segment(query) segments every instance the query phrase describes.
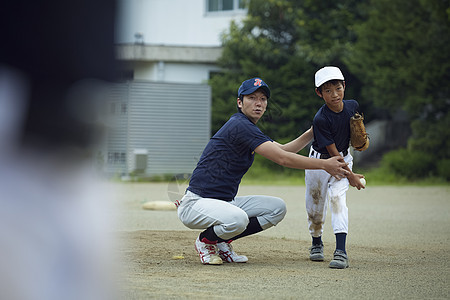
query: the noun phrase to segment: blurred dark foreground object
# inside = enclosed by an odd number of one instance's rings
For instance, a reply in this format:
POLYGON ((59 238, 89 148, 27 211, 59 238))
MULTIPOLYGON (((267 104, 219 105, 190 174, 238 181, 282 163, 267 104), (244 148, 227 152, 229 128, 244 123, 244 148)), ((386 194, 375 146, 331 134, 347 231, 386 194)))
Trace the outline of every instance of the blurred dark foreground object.
MULTIPOLYGON (((73 146, 78 147, 85 147, 95 141, 95 115, 98 105, 89 96, 89 91, 80 93, 74 90, 85 80, 114 81, 116 73, 114 53, 114 25, 116 5, 113 0, 86 0, 68 1, 48 0, 44 1, 28 0, 16 0, 12 1, 2 1, 0 5, 0 35, 2 39, 0 50, 0 68, 4 67, 19 71, 24 79, 27 95, 20 142, 25 145, 38 143, 42 146, 57 147, 73 146), (83 98, 72 96, 75 94, 84 95, 83 98)), ((92 88, 95 95, 95 87, 90 83, 87 88, 92 88)))
POLYGON ((114 202, 109 191, 109 186, 98 177, 87 154, 98 138, 98 110, 101 106, 109 82, 115 80, 115 63, 113 45, 115 6, 112 0, 32 1, 13 0, 0 3, 0 140, 0 298, 20 300, 105 300, 116 299, 116 260, 113 256, 115 240, 112 234, 113 229, 114 202))

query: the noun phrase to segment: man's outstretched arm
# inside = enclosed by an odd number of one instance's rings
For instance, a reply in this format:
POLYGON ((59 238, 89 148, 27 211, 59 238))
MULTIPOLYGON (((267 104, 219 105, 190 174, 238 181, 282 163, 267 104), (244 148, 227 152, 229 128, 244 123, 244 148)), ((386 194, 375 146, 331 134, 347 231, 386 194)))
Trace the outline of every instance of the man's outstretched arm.
POLYGON ((349 172, 345 168, 346 164, 342 157, 334 157, 327 159, 319 159, 311 158, 284 150, 275 143, 270 141, 267 141, 258 146, 255 150, 255 152, 280 165, 286 167, 298 169, 321 169, 327 171, 331 175, 339 179, 347 176, 349 172))

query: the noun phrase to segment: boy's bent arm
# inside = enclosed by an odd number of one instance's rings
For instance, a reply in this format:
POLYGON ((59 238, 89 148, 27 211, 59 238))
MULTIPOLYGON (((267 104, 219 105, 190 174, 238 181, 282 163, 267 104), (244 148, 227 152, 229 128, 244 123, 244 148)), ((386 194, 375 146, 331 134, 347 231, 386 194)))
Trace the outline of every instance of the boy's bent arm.
POLYGON ((321 169, 326 171, 336 178, 341 178, 349 172, 343 168, 347 165, 346 164, 341 157, 335 157, 325 160, 306 157, 301 155, 283 150, 278 145, 273 142, 267 141, 260 145, 255 150, 255 152, 280 165, 286 167, 298 169, 321 169))
POLYGON ((273 142, 277 145, 282 149, 289 152, 296 153, 300 151, 301 150, 312 141, 313 137, 313 132, 312 127, 311 127, 298 137, 290 142, 283 145, 276 142, 273 142))
POLYGON ((340 154, 335 144, 333 142, 333 144, 326 146, 326 148, 328 152, 331 157, 336 156, 340 156, 340 154))

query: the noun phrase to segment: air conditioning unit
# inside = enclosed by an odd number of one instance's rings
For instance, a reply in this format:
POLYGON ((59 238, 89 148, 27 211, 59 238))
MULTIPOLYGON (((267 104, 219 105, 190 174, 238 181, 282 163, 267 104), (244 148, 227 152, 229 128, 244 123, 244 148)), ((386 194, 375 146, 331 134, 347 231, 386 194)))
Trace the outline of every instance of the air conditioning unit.
POLYGON ((146 149, 134 149, 133 154, 133 164, 132 173, 137 174, 145 174, 147 168, 148 152, 146 149))

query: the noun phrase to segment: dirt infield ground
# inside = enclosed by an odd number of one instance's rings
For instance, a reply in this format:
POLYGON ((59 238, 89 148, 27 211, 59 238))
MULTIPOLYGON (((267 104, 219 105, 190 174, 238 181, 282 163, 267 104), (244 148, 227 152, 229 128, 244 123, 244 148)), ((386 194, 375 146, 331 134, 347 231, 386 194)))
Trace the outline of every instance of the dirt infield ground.
POLYGON ((242 186, 238 194, 263 194, 279 196, 286 201, 288 209, 286 217, 279 225, 264 232, 233 242, 236 252, 247 255, 250 261, 245 264, 226 264, 219 266, 205 266, 200 263, 193 246, 194 241, 199 232, 187 229, 177 218, 175 211, 151 211, 142 209, 142 203, 153 200, 167 200, 175 198, 184 191, 185 185, 163 184, 119 184, 114 186, 121 209, 117 230, 123 243, 119 249, 124 261, 120 288, 124 299, 444 299, 450 299, 450 187, 370 187, 370 182, 364 191, 350 190, 348 194, 350 221, 347 251, 349 255, 350 269, 336 270, 327 267, 334 248, 334 237, 331 230, 329 216, 325 228, 324 238, 326 260, 322 262, 312 262, 308 260, 308 250, 310 239, 307 229, 304 201, 304 187, 286 186, 242 186), (182 255, 184 259, 173 259, 182 255))

